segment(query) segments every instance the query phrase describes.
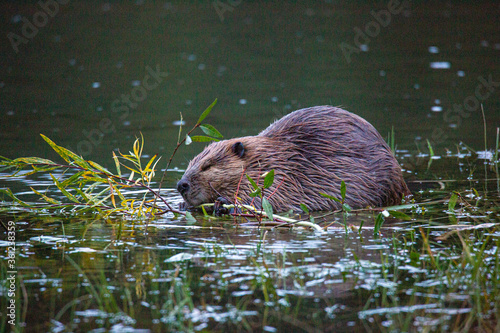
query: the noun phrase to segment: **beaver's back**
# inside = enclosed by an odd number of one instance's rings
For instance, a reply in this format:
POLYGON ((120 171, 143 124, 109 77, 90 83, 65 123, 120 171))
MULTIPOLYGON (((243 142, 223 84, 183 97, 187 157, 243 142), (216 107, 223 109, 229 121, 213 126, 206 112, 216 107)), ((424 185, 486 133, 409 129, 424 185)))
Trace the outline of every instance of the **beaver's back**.
POLYGON ((275 122, 258 135, 293 144, 300 153, 295 158, 300 165, 314 165, 314 168, 308 167, 301 168, 302 177, 298 177, 309 184, 302 186, 310 190, 305 195, 318 198, 318 192, 333 192, 338 193, 341 179, 346 182, 348 189, 348 203, 357 207, 368 205, 376 205, 381 206, 401 203, 402 194, 410 194, 403 179, 400 167, 387 144, 373 126, 361 117, 339 108, 328 106, 317 106, 295 111, 275 122), (314 179, 314 187, 308 183, 314 179))

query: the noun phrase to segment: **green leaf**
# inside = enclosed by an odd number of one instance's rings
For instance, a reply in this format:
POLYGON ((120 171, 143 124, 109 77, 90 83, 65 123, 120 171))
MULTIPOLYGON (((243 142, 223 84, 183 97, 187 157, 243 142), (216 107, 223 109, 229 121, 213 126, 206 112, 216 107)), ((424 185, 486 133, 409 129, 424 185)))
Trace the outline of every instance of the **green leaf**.
POLYGON ((382 213, 379 213, 376 218, 374 228, 374 233, 376 236, 379 232, 379 231, 385 220, 385 219, 382 213))
POLYGON ((192 143, 192 139, 187 133, 186 136, 185 145, 190 145, 192 143))
POLYGON ((60 201, 53 199, 39 192, 32 187, 30 187, 33 191, 36 194, 42 197, 46 202, 57 205, 60 205, 61 203, 60 201))
POLYGON ((265 175, 263 188, 266 189, 271 187, 274 181, 274 177, 275 173, 274 174, 274 169, 272 169, 265 175))
POLYGON ((449 201, 448 206, 448 211, 450 212, 454 212, 454 209, 456 205, 458 199, 458 195, 455 193, 453 193, 449 201))
POLYGON ((427 142, 429 151, 430 157, 433 157, 434 155, 433 147, 432 146, 429 140, 427 138, 427 142))
POLYGON ((117 171, 119 177, 121 177, 121 174, 120 163, 118 159, 118 158, 114 152, 113 153, 113 159, 114 159, 117 171))
POLYGON ((342 206, 343 210, 346 212, 350 212, 352 209, 347 203, 343 203, 342 206))
POLYGON ((76 203, 80 203, 72 194, 67 191, 55 177, 51 174, 50 175, 54 183, 58 188, 67 198, 76 203))
POLYGON ((220 139, 224 138, 223 137, 219 131, 214 127, 212 125, 206 124, 202 124, 204 125, 200 125, 200 127, 204 133, 210 136, 220 139))
POLYGON ((252 197, 256 197, 261 195, 261 190, 262 189, 258 188, 253 191, 254 192, 249 193, 249 196, 252 197))
POLYGON ((63 158, 66 162, 71 163, 70 158, 73 159, 74 163, 83 168, 88 170, 91 169, 90 165, 81 157, 77 155, 69 150, 56 144, 51 140, 47 137, 42 134, 40 134, 45 141, 63 158))
POLYGON ((97 163, 89 160, 90 161, 87 161, 90 165, 99 171, 106 174, 111 174, 111 172, 110 172, 106 169, 97 163))
POLYGON ((50 160, 41 158, 33 157, 24 157, 22 158, 16 158, 16 159, 12 161, 12 163, 16 163, 33 164, 43 164, 52 165, 56 165, 58 164, 50 160))
POLYGON ((407 204, 403 205, 398 205, 394 206, 386 207, 387 210, 395 210, 410 209, 415 207, 417 205, 411 204, 407 204))
POLYGON ((192 136, 191 139, 194 142, 207 142, 214 141, 218 142, 219 141, 218 139, 206 136, 192 136))
POLYGON ((318 193, 322 196, 335 201, 339 203, 342 203, 342 201, 338 199, 337 198, 332 196, 325 193, 318 193))
POLYGON ((342 179, 341 183, 340 192, 342 200, 342 204, 343 203, 345 202, 346 192, 346 185, 344 181, 342 179))
POLYGON ((30 205, 21 200, 15 196, 9 188, 5 189, 0 189, 0 193, 4 193, 5 194, 9 197, 14 201, 25 207, 29 207, 30 205))
POLYGON ((202 121, 208 116, 212 109, 215 105, 217 103, 217 99, 215 99, 213 103, 205 109, 205 110, 201 115, 198 120, 196 124, 197 125, 201 124, 202 121))
POLYGON ((300 206, 303 211, 307 214, 309 214, 309 210, 305 204, 301 203, 300 206))
POLYGON ((361 220, 358 231, 359 234, 361 234, 364 223, 364 220, 361 220))
POLYGON ((256 191, 257 188, 258 190, 258 186, 256 182, 247 174, 245 174, 248 180, 256 191))
POLYGON ((197 221, 192 215, 190 212, 186 212, 186 213, 185 217, 188 224, 192 224, 197 222, 197 221))
POLYGON ((402 212, 393 210, 388 210, 389 214, 394 217, 400 219, 407 221, 411 220, 411 217, 410 217, 406 214, 402 212))
POLYGON ((266 198, 262 198, 262 206, 266 214, 271 221, 273 221, 274 220, 273 215, 273 210, 272 206, 266 198))

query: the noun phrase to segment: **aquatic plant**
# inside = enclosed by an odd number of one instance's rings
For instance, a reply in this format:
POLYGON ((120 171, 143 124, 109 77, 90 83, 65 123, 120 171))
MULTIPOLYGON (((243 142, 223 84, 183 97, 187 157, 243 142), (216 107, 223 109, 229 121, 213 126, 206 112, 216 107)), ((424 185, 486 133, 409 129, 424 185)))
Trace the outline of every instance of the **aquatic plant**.
MULTIPOLYGON (((94 212, 104 217, 108 217, 112 215, 126 215, 143 218, 169 213, 185 215, 185 213, 173 208, 160 194, 161 182, 158 190, 153 189, 151 184, 156 171, 156 167, 160 159, 155 155, 144 165, 142 161, 143 157, 144 139, 142 135, 135 140, 132 151, 127 154, 120 153, 116 155, 113 151, 113 158, 116 168, 116 173, 111 172, 96 162, 84 159, 70 150, 58 145, 41 133, 42 137, 66 163, 60 163, 40 157, 26 157, 11 159, 0 156, 0 172, 13 172, 6 177, 24 177, 37 173, 49 173, 53 183, 60 192, 52 193, 50 186, 42 192, 31 187, 32 191, 42 199, 42 203, 34 203, 23 201, 8 188, 0 189, 0 193, 4 194, 20 207, 32 210, 50 210, 62 213, 73 213, 94 212), (139 192, 142 196, 123 195, 125 190, 133 189, 139 192), (162 202, 162 207, 158 206, 156 202, 162 202), (122 173, 122 167, 126 170, 127 174, 122 173), (60 198, 59 193, 65 197, 60 198), (57 174, 52 171, 57 170, 57 174)), ((212 125, 202 123, 218 100, 215 100, 201 115, 191 130, 190 130, 181 141, 182 127, 179 128, 178 143, 169 160, 161 181, 163 181, 166 171, 179 148, 183 143, 215 141, 223 137, 212 125), (201 129, 208 136, 190 136, 197 127, 201 129)), ((13 206, 9 205, 2 210, 12 210, 13 206)))

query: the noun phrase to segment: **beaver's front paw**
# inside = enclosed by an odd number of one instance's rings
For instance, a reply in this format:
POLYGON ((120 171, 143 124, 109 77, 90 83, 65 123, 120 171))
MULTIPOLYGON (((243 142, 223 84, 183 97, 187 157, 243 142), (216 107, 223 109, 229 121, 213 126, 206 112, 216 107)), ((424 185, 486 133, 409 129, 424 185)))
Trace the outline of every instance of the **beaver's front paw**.
POLYGON ((186 211, 188 207, 187 203, 183 201, 184 202, 179 203, 179 210, 182 211, 186 211))
POLYGON ((222 197, 218 197, 214 204, 214 212, 215 216, 218 216, 227 215, 231 213, 232 209, 231 210, 223 206, 223 205, 227 205, 232 204, 227 199, 222 197))

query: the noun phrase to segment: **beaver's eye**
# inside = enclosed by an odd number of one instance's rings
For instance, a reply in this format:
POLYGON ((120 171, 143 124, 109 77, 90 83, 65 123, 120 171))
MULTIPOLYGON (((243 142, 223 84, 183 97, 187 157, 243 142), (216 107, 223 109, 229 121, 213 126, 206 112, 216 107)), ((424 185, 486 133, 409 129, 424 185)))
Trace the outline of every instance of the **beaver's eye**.
POLYGON ((201 171, 205 171, 209 169, 213 164, 212 164, 206 163, 208 164, 204 164, 201 168, 201 171))

